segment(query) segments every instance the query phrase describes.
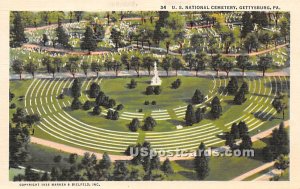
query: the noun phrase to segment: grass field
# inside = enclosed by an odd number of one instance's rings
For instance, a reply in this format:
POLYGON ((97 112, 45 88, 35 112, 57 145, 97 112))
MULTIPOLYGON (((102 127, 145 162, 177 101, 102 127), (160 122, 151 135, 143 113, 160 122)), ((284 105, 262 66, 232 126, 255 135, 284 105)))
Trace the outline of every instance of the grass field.
MULTIPOLYGON (((145 95, 144 91, 149 84, 149 77, 135 78, 139 85, 134 89, 128 89, 127 85, 132 78, 94 78, 82 79, 82 95, 80 99, 83 103, 88 99, 94 101, 87 94, 90 85, 94 82, 99 83, 105 94, 116 100, 117 104, 123 104, 125 108, 120 113, 120 120, 114 121, 105 119, 106 111, 104 107, 101 116, 92 116, 90 111, 78 110, 74 111, 69 108, 72 100, 69 92, 73 79, 42 79, 15 81, 10 81, 10 89, 16 96, 13 101, 19 107, 25 107, 29 114, 33 113, 40 114, 43 119, 35 128, 35 136, 46 139, 93 151, 102 152, 106 151, 110 153, 117 154, 124 152, 128 145, 148 140, 154 149, 172 151, 177 148, 188 150, 194 150, 202 141, 208 146, 219 146, 225 143, 219 135, 229 130, 232 124, 243 120, 247 123, 251 135, 255 134, 281 122, 280 116, 270 104, 278 90, 289 97, 289 77, 283 77, 247 77, 243 79, 248 82, 250 92, 246 95, 247 101, 242 105, 234 105, 232 101, 234 97, 229 95, 223 90, 230 79, 221 77, 217 78, 212 76, 207 78, 185 77, 178 77, 182 80, 182 84, 179 89, 170 89, 171 82, 175 81, 176 77, 163 78, 162 91, 161 95, 145 95), (184 118, 186 107, 190 100, 196 88, 209 98, 202 104, 195 105, 195 107, 208 107, 203 121, 190 127, 185 127, 180 130, 176 130, 176 125, 185 125, 184 118), (152 132, 139 131, 138 133, 129 132, 128 125, 133 118, 143 119, 150 115, 159 123, 152 132), (209 112, 210 102, 214 96, 219 96, 223 110, 222 116, 216 120, 212 119, 209 112), (158 105, 144 105, 144 100, 156 101, 158 105), (61 93, 65 94, 64 100, 56 97, 61 93), (21 102, 17 99, 21 96, 27 96, 21 102), (139 108, 144 110, 138 113, 139 108)), ((287 109, 285 118, 289 120, 289 113, 287 109)), ((16 110, 10 110, 10 115, 16 110)), ((239 77, 239 84, 243 80, 239 77)))

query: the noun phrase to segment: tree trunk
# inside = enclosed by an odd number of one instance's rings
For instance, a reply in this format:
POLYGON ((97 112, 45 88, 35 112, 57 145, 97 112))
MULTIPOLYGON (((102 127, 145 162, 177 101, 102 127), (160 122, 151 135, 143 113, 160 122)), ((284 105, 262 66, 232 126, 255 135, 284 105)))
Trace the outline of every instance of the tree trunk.
POLYGON ((54 75, 55 73, 53 72, 52 74, 54 79, 54 75))
POLYGON ((96 72, 97 76, 97 78, 99 74, 98 71, 96 72))
POLYGON ((148 70, 148 74, 150 77, 151 72, 151 68, 149 66, 148 70))
POLYGON ((74 79, 75 77, 75 73, 72 73, 73 77, 74 79))
POLYGON ((245 76, 245 68, 243 68, 242 71, 242 75, 245 76))
POLYGON ((177 78, 177 74, 178 70, 176 68, 175 73, 176 71, 176 76, 177 78))
POLYGON ((32 72, 32 75, 34 79, 34 72, 32 72))
POLYGON ((22 75, 21 77, 22 73, 20 73, 19 76, 20 80, 22 79, 22 75))
POLYGON ((228 79, 229 76, 229 72, 226 72, 227 76, 228 79))
POLYGON ((265 75, 265 70, 263 68, 263 78, 265 75))
POLYGON ((283 121, 285 116, 284 110, 284 108, 282 112, 283 112, 283 119, 282 117, 283 121))
POLYGON ((219 70, 215 71, 217 72, 217 77, 219 77, 219 70))

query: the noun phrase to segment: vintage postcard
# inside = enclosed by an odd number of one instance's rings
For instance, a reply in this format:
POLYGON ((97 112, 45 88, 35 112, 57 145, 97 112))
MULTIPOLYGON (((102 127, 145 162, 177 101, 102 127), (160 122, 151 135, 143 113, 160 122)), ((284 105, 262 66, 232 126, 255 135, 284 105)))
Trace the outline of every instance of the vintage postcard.
POLYGON ((292 74, 296 70, 298 45, 297 4, 278 1, 267 1, 263 3, 242 1, 228 2, 201 2, 155 1, 150 6, 148 2, 135 1, 93 2, 68 1, 56 2, 31 1, 19 4, 5 1, 1 14, 1 35, 3 52, 1 68, 4 74, 1 93, 4 106, 2 110, 4 136, 2 144, 1 175, 1 186, 23 188, 103 188, 180 187, 195 186, 213 188, 235 184, 245 187, 255 186, 261 188, 263 184, 271 188, 299 188, 297 161, 299 140, 294 126, 298 108, 294 100, 296 88, 297 76, 292 74))

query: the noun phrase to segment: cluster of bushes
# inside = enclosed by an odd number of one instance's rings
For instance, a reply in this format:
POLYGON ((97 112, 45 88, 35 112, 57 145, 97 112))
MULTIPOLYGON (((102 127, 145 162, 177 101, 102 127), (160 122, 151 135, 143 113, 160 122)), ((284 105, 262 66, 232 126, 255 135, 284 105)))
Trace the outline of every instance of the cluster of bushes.
POLYGON ((179 88, 181 84, 181 80, 180 79, 176 79, 171 85, 172 88, 175 89, 179 88))
POLYGON ((154 95, 159 95, 162 91, 160 86, 148 86, 146 89, 146 95, 151 95, 156 94, 154 95))
POLYGON ((132 130, 130 131, 135 132, 140 128, 146 131, 150 131, 153 130, 153 129, 157 124, 155 120, 150 116, 144 119, 144 125, 141 125, 140 121, 138 120, 140 119, 134 118, 133 118, 129 125, 129 130, 132 130))
POLYGON ((231 149, 237 148, 238 146, 235 145, 235 140, 240 139, 242 139, 242 141, 239 147, 240 149, 251 149, 252 145, 251 137, 248 134, 248 127, 244 121, 240 121, 237 125, 237 123, 234 123, 232 124, 230 132, 226 134, 226 142, 225 144, 230 146, 231 149))
POLYGON ((196 123, 198 123, 204 119, 204 115, 206 111, 206 107, 202 108, 197 108, 195 112, 194 109, 192 105, 190 103, 187 107, 186 113, 185 116, 185 121, 187 126, 191 126, 196 123))
MULTIPOLYGON (((14 94, 9 91, 9 102, 11 102, 15 96, 15 94, 14 94)), ((16 108, 16 104, 15 103, 11 103, 9 107, 11 109, 15 109, 16 108)))
POLYGON ((120 112, 116 111, 109 109, 107 113, 106 118, 112 120, 118 120, 119 118, 119 113, 120 112))
POLYGON ((247 83, 245 82, 243 82, 243 83, 239 90, 236 94, 234 98, 234 103, 238 105, 240 105, 244 103, 247 99, 245 98, 245 94, 249 93, 249 88, 247 83))
POLYGON ((112 108, 116 105, 116 101, 114 99, 110 99, 109 96, 106 96, 103 91, 100 91, 97 97, 95 103, 96 101, 96 105, 103 106, 107 108, 112 108))
MULTIPOLYGON (((144 105, 149 105, 150 103, 147 99, 144 103, 144 105)), ((152 101, 151 104, 152 105, 156 105, 156 101, 152 101)))

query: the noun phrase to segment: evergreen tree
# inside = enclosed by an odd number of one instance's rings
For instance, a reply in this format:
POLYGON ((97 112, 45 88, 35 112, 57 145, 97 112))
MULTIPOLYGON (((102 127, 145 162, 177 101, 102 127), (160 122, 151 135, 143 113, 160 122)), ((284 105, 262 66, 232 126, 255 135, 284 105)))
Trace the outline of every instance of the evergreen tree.
POLYGON ((100 115, 101 113, 101 109, 99 105, 96 105, 93 109, 93 114, 96 115, 100 115))
POLYGON ((250 93, 249 92, 249 88, 248 83, 244 81, 241 86, 239 90, 240 91, 242 91, 246 94, 250 93))
POLYGON ((26 37, 24 32, 24 28, 22 20, 21 13, 17 11, 15 12, 14 13, 13 28, 11 30, 11 34, 12 38, 10 44, 11 47, 21 47, 23 43, 27 42, 26 41, 26 37))
POLYGON ((80 100, 76 97, 75 97, 72 102, 71 107, 73 110, 77 110, 81 108, 81 104, 80 100))
POLYGON ((75 98, 77 98, 81 96, 81 83, 79 79, 75 78, 72 84, 71 91, 72 96, 75 98))
POLYGON ((194 161, 194 167, 197 174, 197 178, 200 180, 203 180, 208 176, 209 172, 208 157, 205 156, 205 146, 203 142, 202 142, 199 147, 195 158, 194 161))
POLYGON ((198 123, 203 120, 204 114, 203 116, 203 112, 201 108, 197 108, 196 113, 195 111, 196 123, 198 123))
POLYGON ((225 145, 228 145, 232 150, 233 148, 235 143, 235 139, 233 134, 229 133, 226 135, 226 138, 225 145))
POLYGON ((80 45, 82 50, 88 50, 89 52, 92 51, 96 50, 97 46, 97 42, 93 31, 91 27, 87 26, 86 29, 85 33, 80 45))
POLYGON ((240 105, 246 101, 245 94, 246 93, 242 90, 241 90, 235 95, 234 99, 234 103, 238 105, 240 105))
POLYGON ((211 109, 210 113, 212 114, 213 118, 215 118, 215 119, 220 117, 222 113, 222 107, 221 107, 219 98, 217 96, 215 97, 214 98, 211 103, 211 109))
POLYGON ((173 174, 174 172, 173 168, 172 167, 169 159, 167 157, 165 161, 164 161, 162 166, 161 169, 165 174, 173 174))
POLYGON ((252 148, 252 144, 251 137, 249 135, 245 135, 242 137, 242 141, 240 145, 240 149, 243 150, 247 150, 252 148))
POLYGON ((192 103, 195 104, 199 104, 204 102, 204 96, 199 89, 196 89, 196 90, 192 98, 192 103))
POLYGON ((153 91, 155 95, 159 95, 161 92, 161 87, 159 86, 155 86, 153 91))
POLYGON ((110 159, 109 155, 105 152, 102 157, 102 158, 99 162, 99 167, 102 169, 109 169, 112 165, 111 159, 110 159))
POLYGON ((240 137, 240 133, 238 125, 235 123, 233 123, 231 127, 231 129, 230 133, 233 137, 235 139, 239 139, 240 137))
POLYGON ((236 77, 231 77, 231 79, 228 83, 226 88, 229 94, 235 94, 238 90, 238 82, 236 77))
POLYGON ((65 31, 60 21, 59 20, 58 27, 56 29, 56 34, 57 40, 56 42, 61 45, 65 48, 69 48, 71 47, 69 43, 69 37, 67 33, 65 31))
POLYGON ((107 114, 106 118, 110 120, 113 119, 114 111, 109 109, 107 113, 107 114))
POLYGON ((134 132, 136 132, 140 126, 140 122, 139 122, 138 118, 133 118, 130 124, 129 125, 129 129, 134 132))
POLYGON ((146 93, 145 91, 146 95, 152 95, 154 92, 154 87, 152 86, 148 86, 146 89, 146 93))
POLYGON ((96 98, 99 94, 100 90, 100 86, 96 83, 92 83, 90 86, 89 94, 90 98, 96 98))
POLYGON ((91 108, 92 105, 91 101, 88 100, 84 102, 86 103, 83 104, 83 109, 86 110, 92 109, 91 108))
POLYGON ((118 181, 124 181, 128 179, 129 174, 129 170, 127 166, 126 162, 122 161, 120 162, 116 162, 115 165, 113 173, 113 180, 118 181))
POLYGON ((185 116, 185 121, 187 126, 191 126, 196 122, 196 118, 193 106, 190 104, 187 106, 187 108, 185 116))
POLYGON ((112 118, 112 120, 118 120, 119 118, 119 112, 118 111, 114 111, 112 118))
POLYGON ((248 127, 244 121, 240 121, 238 125, 239 130, 239 134, 241 138, 244 136, 248 134, 248 127))

